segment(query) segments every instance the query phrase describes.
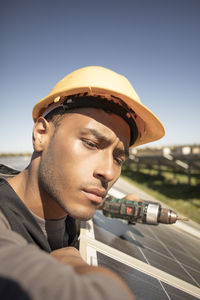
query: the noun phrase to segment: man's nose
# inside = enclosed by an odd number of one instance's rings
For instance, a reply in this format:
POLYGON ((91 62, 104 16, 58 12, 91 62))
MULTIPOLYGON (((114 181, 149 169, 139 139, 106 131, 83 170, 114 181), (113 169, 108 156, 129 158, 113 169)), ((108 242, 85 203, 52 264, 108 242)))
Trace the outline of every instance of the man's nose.
POLYGON ((107 183, 113 180, 116 176, 116 172, 113 159, 113 156, 109 154, 104 154, 103 156, 102 154, 98 161, 97 166, 94 171, 94 177, 98 178, 99 179, 104 182, 108 182, 107 183))

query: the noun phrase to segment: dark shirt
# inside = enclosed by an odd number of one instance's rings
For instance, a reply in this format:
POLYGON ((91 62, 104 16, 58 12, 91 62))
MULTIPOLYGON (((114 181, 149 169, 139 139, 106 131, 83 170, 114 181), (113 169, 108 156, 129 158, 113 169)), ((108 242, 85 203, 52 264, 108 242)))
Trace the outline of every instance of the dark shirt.
MULTIPOLYGON (((9 184, 5 179, 0 178, 0 209, 6 217, 9 223, 12 230, 18 233, 27 240, 27 242, 35 244, 45 251, 50 252, 56 249, 51 247, 48 240, 45 236, 36 220, 31 212, 27 208, 12 188, 9 184)), ((65 230, 68 234, 68 240, 64 240, 61 246, 64 247, 74 245, 77 237, 75 222, 75 220, 68 215, 65 222, 65 230)))

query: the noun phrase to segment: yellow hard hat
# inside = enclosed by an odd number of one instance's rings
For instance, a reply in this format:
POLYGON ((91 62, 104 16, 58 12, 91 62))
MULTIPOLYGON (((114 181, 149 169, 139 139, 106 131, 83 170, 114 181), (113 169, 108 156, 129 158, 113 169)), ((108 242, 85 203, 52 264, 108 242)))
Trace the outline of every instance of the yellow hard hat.
POLYGON ((35 122, 39 116, 41 116, 52 107, 56 107, 64 97, 75 95, 84 95, 98 97, 99 96, 109 100, 114 98, 114 101, 120 101, 129 108, 137 127, 138 133, 136 139, 131 147, 140 145, 157 140, 164 136, 165 132, 163 125, 157 117, 145 106, 141 102, 139 97, 130 83, 125 77, 113 71, 103 67, 97 66, 89 66, 77 70, 71 73, 58 82, 48 96, 36 103, 33 109, 33 118, 35 122))

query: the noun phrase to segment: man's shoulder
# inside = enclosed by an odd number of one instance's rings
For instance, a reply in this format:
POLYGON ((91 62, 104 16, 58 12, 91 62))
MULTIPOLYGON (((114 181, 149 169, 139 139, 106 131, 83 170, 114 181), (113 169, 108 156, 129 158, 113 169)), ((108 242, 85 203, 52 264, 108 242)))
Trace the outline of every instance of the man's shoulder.
POLYGON ((20 173, 21 172, 17 170, 3 164, 0 164, 0 178, 5 178, 14 176, 20 173))

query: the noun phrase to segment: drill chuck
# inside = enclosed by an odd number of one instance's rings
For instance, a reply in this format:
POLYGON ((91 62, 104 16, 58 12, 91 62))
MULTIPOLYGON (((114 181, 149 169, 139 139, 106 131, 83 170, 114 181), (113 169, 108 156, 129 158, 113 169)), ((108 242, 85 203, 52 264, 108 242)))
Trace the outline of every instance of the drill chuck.
POLYGON ((110 196, 104 201, 102 209, 104 215, 108 217, 115 218, 125 219, 130 223, 141 223, 152 224, 157 225, 158 223, 171 224, 175 223, 179 219, 176 212, 166 208, 162 208, 160 204, 155 202, 146 201, 142 201, 126 200, 125 198, 119 199, 114 198, 110 196))

